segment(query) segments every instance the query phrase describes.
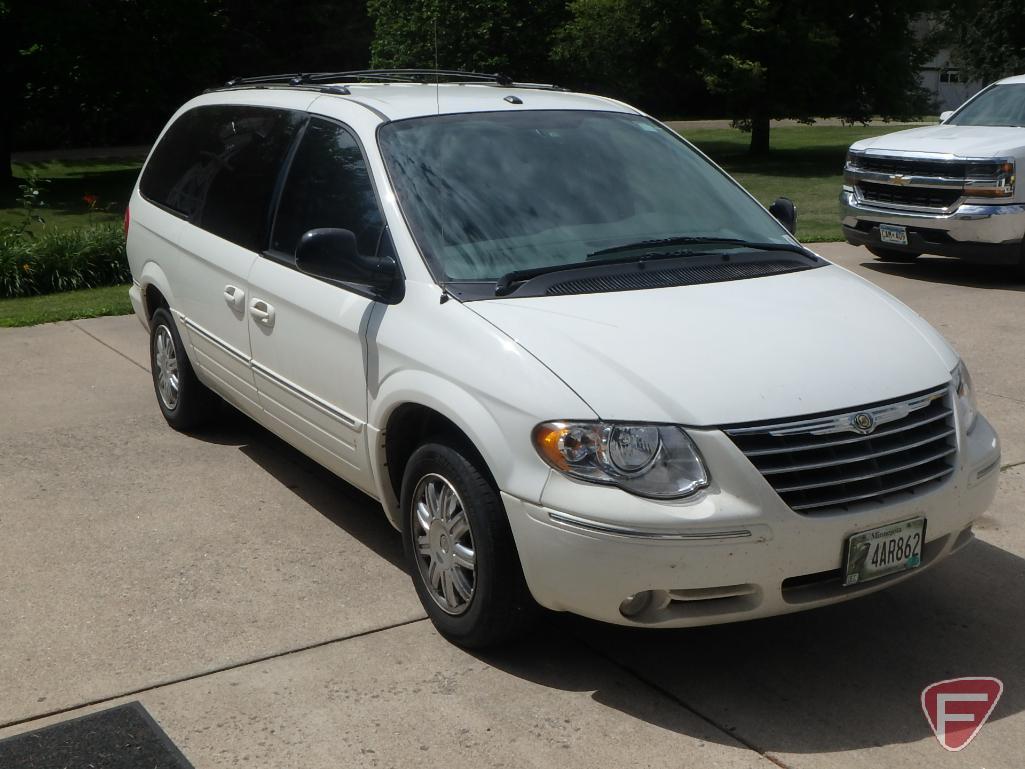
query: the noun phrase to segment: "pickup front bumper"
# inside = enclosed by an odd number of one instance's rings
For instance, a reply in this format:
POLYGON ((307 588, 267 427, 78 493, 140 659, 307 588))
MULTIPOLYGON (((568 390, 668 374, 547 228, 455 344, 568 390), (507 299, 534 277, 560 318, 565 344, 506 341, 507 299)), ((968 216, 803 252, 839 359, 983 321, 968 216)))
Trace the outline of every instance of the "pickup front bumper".
POLYGON ((1025 235, 1025 204, 985 205, 962 204, 951 213, 939 214, 891 209, 862 200, 854 190, 846 187, 840 193, 840 205, 844 237, 849 244, 879 247, 899 252, 932 254, 959 258, 979 263, 996 264, 1017 264, 1023 259, 1022 242, 1025 235), (879 233, 879 224, 901 225, 907 227, 908 247, 881 242, 879 233))

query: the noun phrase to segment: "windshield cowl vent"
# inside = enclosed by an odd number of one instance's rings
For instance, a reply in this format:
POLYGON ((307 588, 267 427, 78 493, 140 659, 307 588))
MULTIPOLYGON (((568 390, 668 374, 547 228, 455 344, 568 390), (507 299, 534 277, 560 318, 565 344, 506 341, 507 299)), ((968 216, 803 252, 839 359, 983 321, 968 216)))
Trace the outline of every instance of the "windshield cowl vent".
POLYGON ((656 288, 713 283, 763 277, 810 269, 818 266, 802 264, 794 260, 768 260, 748 263, 726 262, 712 265, 706 264, 666 269, 648 269, 618 274, 609 274, 592 277, 572 279, 553 284, 544 291, 548 296, 651 289, 656 288))

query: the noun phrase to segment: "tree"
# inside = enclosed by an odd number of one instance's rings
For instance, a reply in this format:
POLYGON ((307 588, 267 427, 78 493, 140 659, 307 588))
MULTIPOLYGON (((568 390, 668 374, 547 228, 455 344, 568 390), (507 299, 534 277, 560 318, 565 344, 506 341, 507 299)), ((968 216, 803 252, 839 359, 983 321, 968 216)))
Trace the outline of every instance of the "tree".
POLYGON ((156 134, 176 105, 211 83, 216 69, 216 37, 223 23, 216 0, 116 0, 49 0, 45 4, 17 0, 8 3, 4 27, 9 38, 4 48, 4 125, 6 169, 10 175, 10 152, 16 135, 32 137, 37 146, 116 144, 156 134))
POLYGON ((478 0, 474 2, 461 2, 457 0, 368 0, 368 11, 374 26, 374 39, 371 50, 373 67, 418 67, 468 70, 508 74, 522 80, 549 80, 552 70, 549 55, 551 35, 564 16, 564 0, 478 0))
POLYGON ((966 0, 953 5, 945 16, 947 39, 954 47, 954 58, 969 78, 989 82, 1025 72, 1025 11, 1020 0, 966 0))
POLYGON ((13 148, 15 122, 17 118, 18 99, 20 95, 13 80, 18 54, 15 45, 15 37, 13 27, 14 22, 12 10, 9 4, 0 0, 0 75, 0 99, 4 105, 4 114, 0 121, 0 151, 3 162, 0 168, 0 185, 9 184, 13 177, 10 159, 13 148))
POLYGON ((751 152, 768 153, 770 119, 792 118, 811 123, 816 116, 837 116, 853 122, 869 120, 873 115, 905 119, 929 109, 928 96, 920 84, 918 73, 928 54, 928 42, 917 38, 910 27, 923 6, 916 0, 835 0, 829 4, 813 0, 702 0, 702 49, 706 55, 702 73, 710 91, 723 97, 725 105, 738 124, 751 130, 751 152))
POLYGON ((223 79, 238 76, 291 72, 337 71, 367 68, 372 31, 365 0, 265 0, 255 3, 245 0, 219 0, 225 20, 223 32, 218 43, 220 54, 218 67, 223 79))
POLYGON ((2 127, 3 176, 11 177, 10 154, 16 141, 42 147, 144 143, 152 140, 171 114, 185 100, 236 75, 364 68, 368 63, 371 31, 364 0, 269 0, 259 3, 227 0, 0 0, 0 30, 3 34, 2 127))
POLYGON ((685 111, 691 114, 699 113, 707 100, 701 98, 705 89, 698 72, 696 48, 699 25, 698 7, 695 3, 671 3, 664 0, 571 0, 568 8, 570 17, 554 36, 552 59, 561 68, 560 81, 579 89, 597 91, 661 113, 685 111))
POLYGON ((571 19, 558 31, 553 56, 582 80, 597 80, 604 91, 653 104, 664 112, 708 113, 694 105, 713 104, 751 132, 751 151, 768 152, 770 121, 774 118, 794 118, 810 122, 815 116, 838 116, 855 122, 875 116, 905 118, 928 108, 926 95, 917 80, 929 46, 911 32, 912 21, 921 10, 935 4, 929 0, 761 0, 571 0, 571 19))

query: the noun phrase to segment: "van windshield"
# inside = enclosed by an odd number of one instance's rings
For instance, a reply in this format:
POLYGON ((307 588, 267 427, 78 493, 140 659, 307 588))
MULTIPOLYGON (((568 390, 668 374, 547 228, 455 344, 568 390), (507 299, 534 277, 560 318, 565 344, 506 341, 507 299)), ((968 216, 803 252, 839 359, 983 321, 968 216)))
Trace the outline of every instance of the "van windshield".
MULTIPOLYGON (((603 250, 642 241, 701 238, 783 244, 794 243, 782 227, 743 190, 676 135, 644 116, 619 113, 579 111, 528 111, 433 116, 392 122, 379 129, 379 144, 399 202, 422 251, 440 281, 493 281, 507 273, 581 262, 603 250)), ((716 248, 738 248, 722 242, 716 248)))
POLYGON ((993 86, 980 94, 948 121, 946 125, 973 126, 996 126, 1025 127, 1025 84, 1006 84, 993 86))

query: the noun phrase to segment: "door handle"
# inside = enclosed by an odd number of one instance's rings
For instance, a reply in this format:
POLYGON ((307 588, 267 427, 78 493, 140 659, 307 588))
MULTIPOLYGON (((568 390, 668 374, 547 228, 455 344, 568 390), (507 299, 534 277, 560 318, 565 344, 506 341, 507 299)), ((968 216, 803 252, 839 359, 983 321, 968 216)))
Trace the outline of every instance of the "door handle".
POLYGON ((232 285, 228 285, 224 287, 223 295, 225 300, 232 309, 236 311, 240 311, 244 308, 245 292, 241 289, 232 285))
POLYGON ((256 321, 268 327, 273 326, 275 317, 275 311, 272 305, 261 299, 253 299, 250 305, 250 314, 256 321))

